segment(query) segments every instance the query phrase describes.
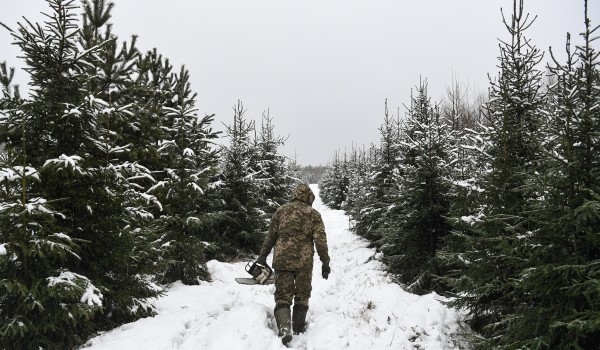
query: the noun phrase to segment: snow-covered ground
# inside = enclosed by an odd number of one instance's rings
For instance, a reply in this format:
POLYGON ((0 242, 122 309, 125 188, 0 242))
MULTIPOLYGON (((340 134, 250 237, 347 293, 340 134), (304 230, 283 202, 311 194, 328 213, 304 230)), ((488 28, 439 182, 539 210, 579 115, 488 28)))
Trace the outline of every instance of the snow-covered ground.
MULTIPOLYGON (((366 248, 367 242, 348 231, 349 219, 343 212, 327 209, 319 199, 317 186, 310 185, 317 196, 314 206, 322 215, 327 231, 332 273, 327 281, 322 279, 317 255, 313 277, 313 289, 307 321, 309 325, 306 333, 294 336, 288 348, 314 350, 363 349, 459 349, 461 328, 458 323, 459 313, 441 303, 442 298, 434 294, 419 296, 405 292, 387 276, 373 249, 366 248)), ((277 336, 273 313, 274 301, 273 296, 274 286, 253 286, 236 284, 234 277, 248 277, 244 269, 245 261, 232 264, 210 261, 208 265, 214 281, 195 286, 187 286, 177 283, 170 287, 165 296, 156 301, 157 315, 128 324, 91 339, 84 348, 89 349, 165 350, 169 349, 260 350, 286 349, 277 336)))

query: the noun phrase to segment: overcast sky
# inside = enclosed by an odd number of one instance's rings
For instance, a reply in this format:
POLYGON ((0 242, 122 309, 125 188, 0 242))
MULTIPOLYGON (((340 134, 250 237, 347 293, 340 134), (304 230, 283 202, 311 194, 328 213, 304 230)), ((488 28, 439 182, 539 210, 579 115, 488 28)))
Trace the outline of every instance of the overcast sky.
MULTIPOLYGON (((113 0, 116 4, 113 14, 114 31, 123 42, 133 34, 139 35, 138 46, 145 51, 155 47, 177 67, 183 64, 189 69, 193 88, 199 94, 198 107, 201 114, 216 114, 214 128, 221 131, 233 118, 233 105, 239 98, 247 109, 247 117, 260 123, 262 112, 269 109, 278 134, 288 138, 282 152, 297 159, 303 165, 326 164, 335 151, 378 142, 385 99, 393 113, 409 102, 411 91, 422 77, 428 80, 430 97, 435 101, 442 98, 453 77, 473 91, 486 91, 488 84, 487 74, 497 75, 498 38, 507 38, 500 11, 501 6, 508 16, 512 10, 512 0, 174 0, 113 0)), ((525 0, 525 11, 539 17, 526 35, 539 48, 547 53, 549 45, 562 54, 567 31, 572 33, 574 43, 581 43, 578 35, 583 29, 583 0, 525 0)), ((14 28, 22 16, 38 22, 41 18, 39 12, 48 10, 45 0, 0 0, 0 21, 14 28)), ((10 66, 22 67, 16 57, 18 53, 7 31, 0 27, 0 62, 6 60, 10 66)), ((600 0, 590 0, 589 11, 593 26, 600 22, 600 0)), ((20 71, 18 81, 26 81, 25 73, 20 71)))

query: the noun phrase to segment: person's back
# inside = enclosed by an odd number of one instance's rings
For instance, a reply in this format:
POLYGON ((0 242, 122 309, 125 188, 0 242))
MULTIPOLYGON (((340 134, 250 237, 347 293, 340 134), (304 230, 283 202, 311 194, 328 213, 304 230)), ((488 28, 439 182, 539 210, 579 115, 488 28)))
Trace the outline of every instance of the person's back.
POLYGON ((301 200, 293 200, 279 208, 272 218, 271 227, 278 232, 278 237, 276 241, 274 249, 273 268, 277 270, 296 271, 301 270, 312 270, 313 264, 314 246, 320 247, 327 244, 324 229, 321 229, 322 221, 320 214, 308 204, 301 200))
POLYGON ((322 271, 323 278, 327 278, 330 272, 327 242, 324 226, 321 216, 311 205, 315 197, 307 184, 299 184, 295 190, 291 201, 281 206, 274 214, 271 220, 269 231, 256 263, 266 264, 266 257, 274 246, 273 267, 275 271, 275 300, 276 304, 275 315, 283 342, 287 344, 292 338, 289 325, 290 321, 290 307, 294 302, 294 333, 303 332, 305 325, 305 319, 312 287, 312 278, 313 258, 315 247, 323 264, 322 271))

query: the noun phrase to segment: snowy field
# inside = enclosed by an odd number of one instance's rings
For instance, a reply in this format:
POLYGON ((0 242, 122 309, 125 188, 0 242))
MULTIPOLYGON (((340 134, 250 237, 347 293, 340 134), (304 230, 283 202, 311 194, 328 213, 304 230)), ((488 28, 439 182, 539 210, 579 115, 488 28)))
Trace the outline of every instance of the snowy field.
MULTIPOLYGON (((307 319, 308 329, 304 334, 295 335, 287 348, 314 350, 367 349, 461 349, 459 333, 464 333, 458 323, 459 315, 456 310, 447 308, 439 301, 444 299, 436 294, 419 296, 405 292, 387 276, 373 249, 366 248, 367 242, 348 231, 348 218, 343 211, 328 210, 320 201, 316 185, 310 185, 317 197, 313 206, 322 214, 328 238, 332 272, 328 280, 322 279, 317 255, 313 277, 313 290, 307 319)), ((155 302, 158 315, 125 325, 90 340, 83 348, 88 349, 166 350, 170 349, 193 350, 205 349, 218 350, 265 350, 286 349, 277 336, 276 325, 273 315, 274 301, 273 296, 274 286, 252 286, 236 284, 234 277, 249 277, 244 269, 245 262, 232 264, 210 261, 208 265, 214 281, 196 286, 186 286, 179 283, 172 285, 165 296, 155 302)))

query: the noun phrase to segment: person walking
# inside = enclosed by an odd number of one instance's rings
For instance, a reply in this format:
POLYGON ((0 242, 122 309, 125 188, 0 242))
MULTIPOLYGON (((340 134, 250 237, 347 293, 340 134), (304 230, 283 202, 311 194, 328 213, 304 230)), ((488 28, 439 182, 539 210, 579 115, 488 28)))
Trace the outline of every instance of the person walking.
POLYGON ((257 264, 267 265, 266 258, 274 247, 272 266, 275 271, 275 306, 274 313, 280 336, 284 345, 292 340, 292 329, 294 334, 304 333, 312 286, 313 258, 315 247, 322 264, 322 278, 327 279, 331 271, 329 264, 330 260, 325 229, 320 213, 311 206, 315 197, 308 184, 299 184, 294 191, 291 201, 279 207, 273 215, 270 223, 269 230, 256 261, 257 264), (290 310, 293 303, 293 316, 290 310))

